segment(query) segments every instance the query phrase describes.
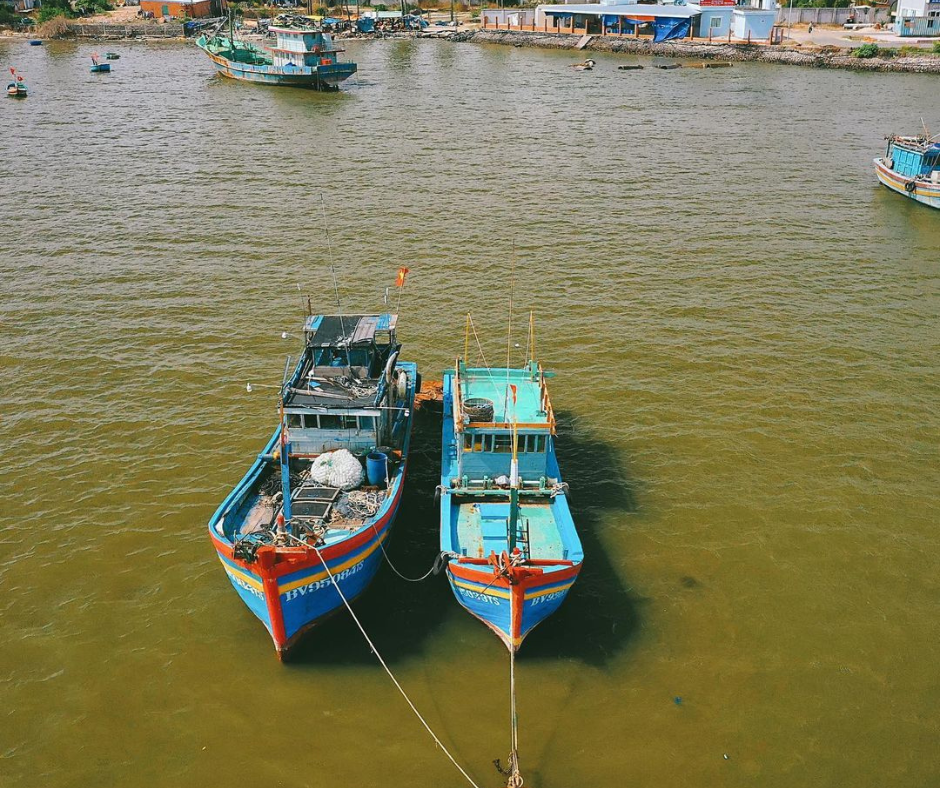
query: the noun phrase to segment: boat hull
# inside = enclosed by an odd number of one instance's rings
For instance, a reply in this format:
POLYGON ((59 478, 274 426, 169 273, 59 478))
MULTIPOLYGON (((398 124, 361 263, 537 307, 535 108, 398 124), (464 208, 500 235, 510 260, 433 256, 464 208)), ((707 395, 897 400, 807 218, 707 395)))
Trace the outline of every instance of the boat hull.
POLYGON ((302 68, 288 69, 272 66, 261 66, 235 62, 203 49, 221 75, 236 80, 266 85, 296 87, 318 90, 335 90, 345 80, 358 70, 356 64, 345 62, 318 66, 314 68, 302 68))
POLYGON ((903 176, 886 166, 884 159, 877 157, 874 161, 876 174, 880 182, 890 189, 915 201, 934 208, 940 208, 940 184, 919 181, 903 176))
POLYGON ((487 625, 512 652, 518 651, 527 635, 540 623, 551 616, 562 603, 580 573, 581 564, 544 570, 540 573, 519 580, 511 584, 506 578, 496 575, 492 567, 475 566, 462 563, 458 559, 448 563, 447 576, 455 596, 460 604, 471 614, 487 625))

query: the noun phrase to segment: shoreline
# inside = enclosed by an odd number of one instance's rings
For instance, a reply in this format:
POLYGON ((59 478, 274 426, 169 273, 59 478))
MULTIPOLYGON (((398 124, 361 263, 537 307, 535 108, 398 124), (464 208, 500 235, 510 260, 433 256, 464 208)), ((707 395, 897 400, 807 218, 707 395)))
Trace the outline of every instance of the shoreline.
MULTIPOLYGON (((940 57, 923 56, 884 58, 858 58, 853 56, 850 49, 837 49, 833 47, 809 51, 800 48, 740 43, 670 42, 654 43, 650 40, 606 37, 598 35, 579 51, 607 52, 701 60, 717 60, 739 62, 753 61, 784 65, 864 71, 940 74, 940 57)), ((475 30, 457 33, 445 40, 460 43, 490 44, 576 50, 583 36, 578 34, 552 34, 505 30, 475 30)))

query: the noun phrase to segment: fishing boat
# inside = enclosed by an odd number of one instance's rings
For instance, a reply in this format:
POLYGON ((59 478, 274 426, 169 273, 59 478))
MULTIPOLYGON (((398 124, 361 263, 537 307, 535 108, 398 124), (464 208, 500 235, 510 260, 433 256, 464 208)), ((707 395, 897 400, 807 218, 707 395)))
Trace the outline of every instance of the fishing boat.
POLYGON ((555 450, 555 418, 546 386, 547 374, 533 358, 534 348, 523 368, 471 368, 459 357, 453 370, 445 374, 443 385, 443 456, 440 488, 440 539, 442 555, 449 558, 446 576, 459 603, 488 626, 514 655, 529 632, 560 606, 580 572, 584 553, 568 506, 567 485, 562 481, 555 450))
POLYGON ((111 70, 111 63, 100 63, 98 53, 96 53, 91 56, 92 64, 90 71, 93 73, 109 73, 111 70))
POLYGON ((415 363, 399 361, 400 345, 396 336, 397 314, 309 315, 305 321, 303 350, 292 373, 288 362, 280 392, 280 423, 243 478, 221 504, 208 523, 210 537, 230 582, 247 607, 266 626, 281 660, 307 631, 365 590, 375 574, 400 504, 407 465, 415 394, 421 384, 415 363))
POLYGON ((339 61, 337 55, 345 50, 335 48, 331 35, 312 23, 288 27, 269 27, 270 32, 276 34, 276 45, 269 49, 236 38, 233 25, 230 21, 228 37, 220 35, 219 31, 198 37, 196 43, 209 57, 221 75, 239 80, 271 85, 301 87, 322 90, 335 90, 345 80, 357 71, 356 63, 339 61))
POLYGON ((922 136, 915 137, 893 136, 887 137, 887 146, 884 156, 874 159, 875 170, 879 181, 885 186, 918 202, 934 208, 940 208, 940 142, 925 131, 922 136))
POLYGON ((28 41, 28 42, 30 46, 41 46, 43 42, 39 39, 32 39, 28 41))
POLYGON ((107 52, 105 56, 107 60, 116 60, 120 59, 121 55, 118 53, 111 52, 107 52))
POLYGON ((25 98, 28 94, 28 89, 22 77, 16 73, 16 69, 10 66, 11 80, 7 86, 7 96, 13 98, 25 98))

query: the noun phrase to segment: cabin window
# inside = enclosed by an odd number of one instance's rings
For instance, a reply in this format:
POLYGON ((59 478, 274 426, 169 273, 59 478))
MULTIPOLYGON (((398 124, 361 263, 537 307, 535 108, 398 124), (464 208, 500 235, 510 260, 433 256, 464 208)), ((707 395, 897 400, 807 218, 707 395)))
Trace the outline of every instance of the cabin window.
POLYGON ((301 414, 287 414, 287 422, 288 428, 300 429, 303 428, 303 422, 301 414))
POLYGON ((493 436, 495 440, 494 445, 492 450, 497 453, 508 453, 512 452, 512 436, 508 434, 498 434, 493 436))
POLYGON ((480 434, 473 435, 473 451, 480 452, 484 451, 484 436, 480 434))
POLYGON ((357 417, 352 415, 344 415, 340 417, 342 421, 342 429, 349 430, 356 430, 358 427, 357 417))
POLYGON ((305 414, 303 417, 305 429, 318 429, 319 425, 318 420, 318 416, 315 414, 305 414))
POLYGON ((342 417, 338 415, 323 414, 319 416, 320 428, 326 430, 337 430, 342 428, 342 417))
POLYGON ((473 441, 474 435, 464 433, 464 451, 473 451, 473 441))
POLYGON ((358 419, 359 427, 360 431, 375 432, 375 418, 372 416, 359 416, 358 419))
POLYGON ((721 28, 722 24, 722 20, 721 17, 712 17, 710 20, 710 28, 714 29, 721 28))

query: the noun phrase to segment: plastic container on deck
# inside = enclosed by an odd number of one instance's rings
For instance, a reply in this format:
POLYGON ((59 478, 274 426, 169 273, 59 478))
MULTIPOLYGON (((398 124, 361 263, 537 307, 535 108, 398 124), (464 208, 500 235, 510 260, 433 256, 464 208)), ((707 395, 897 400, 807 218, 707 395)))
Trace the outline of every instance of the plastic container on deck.
POLYGON ((375 451, 368 454, 366 458, 366 473, 369 486, 384 486, 388 475, 388 459, 387 455, 381 452, 375 451))

